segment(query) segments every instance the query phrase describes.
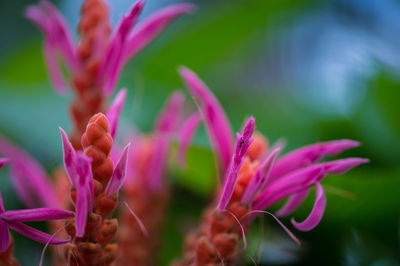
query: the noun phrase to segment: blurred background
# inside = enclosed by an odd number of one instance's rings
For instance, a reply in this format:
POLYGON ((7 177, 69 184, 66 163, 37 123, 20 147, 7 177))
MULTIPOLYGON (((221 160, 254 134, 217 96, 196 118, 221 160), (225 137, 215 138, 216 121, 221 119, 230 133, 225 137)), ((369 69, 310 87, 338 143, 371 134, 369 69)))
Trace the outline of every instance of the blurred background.
MULTIPOLYGON (((396 0, 202 0, 193 1, 198 7, 197 13, 179 19, 158 39, 125 68, 117 88, 128 87, 128 101, 124 108, 120 135, 127 129, 135 127, 145 132, 150 130, 160 107, 170 92, 184 87, 176 71, 179 65, 185 65, 196 71, 214 92, 224 107, 235 131, 239 130, 245 118, 254 114, 258 130, 267 135, 271 143, 282 138, 288 143, 285 151, 319 141, 348 138, 363 142, 361 147, 347 152, 342 156, 357 156, 371 158, 371 163, 357 168, 342 176, 328 176, 323 183, 327 192, 327 209, 320 225, 311 232, 302 233, 294 230, 288 218, 282 220, 303 242, 299 248, 270 217, 266 216, 253 226, 249 238, 250 245, 244 257, 243 265, 253 265, 252 258, 262 265, 400 265, 400 52, 400 2, 396 0)), ((50 171, 60 164, 62 157, 58 126, 70 129, 67 110, 72 94, 62 97, 55 93, 48 79, 41 52, 42 36, 22 15, 25 6, 36 1, 26 0, 2 0, 0 6, 0 133, 7 136, 29 152, 50 171)), ((216 184, 215 166, 205 130, 201 127, 190 150, 187 171, 182 171, 174 167, 171 175, 174 185, 174 193, 159 264, 165 265, 181 253, 183 231, 191 224, 195 224, 202 208, 206 205, 216 184)), ((14 234, 17 244, 16 256, 26 266, 39 260, 42 246, 14 234)), ((7 167, 0 172, 0 189, 8 209, 22 208, 9 181, 7 167)), ((62 0, 55 2, 74 29, 77 25, 80 0, 62 0)), ((134 0, 115 0, 111 4, 112 19, 115 24, 132 4, 134 0)), ((171 0, 147 0, 142 18, 159 8, 176 2, 171 0)), ((315 193, 310 193, 305 203, 293 216, 298 220, 305 219, 312 207, 315 193)), ((194 105, 188 96, 188 109, 194 109, 194 105)))

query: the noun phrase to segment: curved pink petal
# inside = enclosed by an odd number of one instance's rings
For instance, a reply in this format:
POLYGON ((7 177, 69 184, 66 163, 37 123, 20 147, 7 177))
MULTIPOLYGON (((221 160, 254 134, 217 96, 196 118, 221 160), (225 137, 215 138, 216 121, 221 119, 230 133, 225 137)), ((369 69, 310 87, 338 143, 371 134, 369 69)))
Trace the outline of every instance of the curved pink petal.
POLYGON ((311 186, 320 180, 322 175, 322 177, 326 175, 323 170, 323 166, 319 165, 314 165, 290 173, 286 175, 278 180, 267 186, 267 188, 257 197, 252 205, 253 209, 260 210, 266 209, 275 203, 292 194, 303 190, 311 186))
POLYGON ((48 234, 40 231, 24 224, 20 222, 9 222, 11 223, 7 223, 10 229, 11 229, 25 236, 26 237, 38 242, 45 244, 58 245, 67 243, 71 240, 63 240, 48 234))
POLYGON ((263 191, 265 189, 270 171, 273 166, 275 159, 279 153, 281 148, 277 147, 279 148, 274 149, 267 157, 263 163, 257 170, 253 177, 251 178, 250 182, 246 188, 241 200, 241 203, 246 204, 250 204, 254 199, 259 191, 263 191))
POLYGON ((119 160, 116 165, 112 176, 105 190, 107 196, 109 196, 119 191, 123 184, 126 176, 127 165, 128 159, 128 155, 130 146, 130 142, 124 149, 122 154, 119 160))
POLYGON ((180 116, 180 112, 183 106, 185 98, 182 92, 176 90, 169 98, 165 106, 162 110, 158 117, 154 127, 155 131, 166 133, 170 133, 176 130, 179 120, 180 116))
POLYGON ((185 165, 185 159, 187 150, 190 143, 201 121, 201 116, 197 113, 193 113, 184 123, 181 128, 179 139, 178 158, 178 162, 183 169, 185 165))
POLYGON ((76 170, 75 166, 76 160, 76 153, 67 135, 64 130, 60 127, 59 128, 59 129, 61 133, 63 148, 63 156, 64 166, 70 181, 73 186, 76 187, 76 170))
POLYGON ((236 148, 231 161, 229 169, 226 176, 224 184, 223 189, 217 208, 221 211, 225 209, 232 195, 238 174, 248 148, 253 140, 251 137, 254 131, 255 127, 255 120, 252 116, 246 123, 244 127, 242 135, 238 135, 236 148))
POLYGON ((345 158, 347 159, 342 159, 328 162, 320 164, 324 167, 324 171, 328 173, 335 174, 342 174, 359 165, 366 163, 370 162, 369 161, 368 159, 360 158, 345 158))
POLYGON ((123 54, 124 50, 123 50, 127 37, 133 26, 136 22, 142 10, 144 5, 144 1, 137 1, 133 6, 131 10, 128 15, 123 17, 114 34, 111 38, 110 43, 107 49, 106 54, 97 76, 99 87, 103 83, 104 87, 104 91, 106 95, 111 94, 116 83, 122 67, 123 54))
POLYGON ((48 34, 50 30, 50 27, 48 19, 46 15, 39 6, 35 5, 31 5, 26 8, 24 13, 25 17, 33 22, 39 29, 43 31, 43 33, 48 34))
POLYGON ((12 210, 4 212, 0 216, 7 221, 15 222, 16 221, 21 222, 44 221, 50 220, 67 219, 73 217, 74 213, 70 211, 53 208, 35 208, 37 209, 16 210, 12 210))
POLYGON ((0 158, 0 170, 7 162, 8 164, 9 160, 8 158, 0 158))
POLYGON ((16 147, 16 146, 5 138, 0 135, 0 153, 6 156, 10 159, 10 164, 11 180, 21 200, 29 207, 38 207, 38 200, 40 205, 50 207, 60 207, 61 204, 56 195, 55 189, 46 172, 35 159, 25 152, 16 147))
POLYGON ((316 199, 312 210, 310 214, 304 221, 300 223, 296 222, 293 218, 291 220, 292 224, 299 230, 304 231, 308 231, 314 228, 318 225, 322 218, 326 205, 326 197, 322 186, 318 183, 316 183, 316 199))
POLYGON ((211 143, 221 162, 221 179, 228 168, 233 152, 233 135, 232 130, 224 111, 218 101, 212 93, 202 81, 198 77, 194 72, 185 67, 180 67, 179 72, 189 90, 192 95, 200 100, 200 112, 204 117, 207 130, 210 137, 211 143))
POLYGON ((58 49, 68 64, 70 68, 74 68, 78 71, 80 67, 80 63, 78 58, 74 41, 73 35, 64 17, 51 2, 47 1, 42 1, 41 5, 48 17, 49 23, 52 27, 52 31, 48 34, 47 38, 53 41, 57 44, 58 49))
POLYGON ((162 9, 156 12, 139 24, 133 31, 127 42, 126 46, 124 47, 123 62, 127 61, 134 56, 156 38, 160 34, 164 31, 166 27, 181 15, 193 12, 195 9, 195 5, 188 3, 180 3, 162 9))
POLYGON ((115 139, 117 133, 118 125, 119 120, 122 109, 125 102, 127 91, 124 87, 118 94, 117 94, 106 115, 109 121, 110 125, 110 133, 113 139, 115 139))
POLYGON ((309 188, 291 195, 283 207, 277 211, 277 216, 279 217, 283 217, 288 215, 298 208, 301 205, 308 194, 309 190, 309 188))
POLYGON ((56 60, 56 52, 53 45, 49 41, 45 41, 43 51, 50 77, 54 86, 58 92, 62 95, 66 93, 67 84, 65 80, 61 70, 56 60))
POLYGON ((274 167, 271 172, 270 178, 270 182, 271 182, 284 175, 299 168, 310 165, 326 156, 333 156, 339 154, 345 150, 359 146, 360 144, 359 142, 345 139, 334 141, 319 143, 303 147, 299 149, 293 151, 285 155, 280 159, 276 163, 274 167))

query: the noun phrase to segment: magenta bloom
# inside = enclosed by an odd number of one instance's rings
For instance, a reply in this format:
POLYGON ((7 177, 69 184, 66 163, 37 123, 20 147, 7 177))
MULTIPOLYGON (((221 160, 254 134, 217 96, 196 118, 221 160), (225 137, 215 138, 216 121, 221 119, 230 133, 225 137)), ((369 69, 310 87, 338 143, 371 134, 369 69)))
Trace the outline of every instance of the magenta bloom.
POLYGON ((301 148, 279 157, 281 145, 262 151, 255 151, 262 141, 259 135, 253 138, 255 120, 251 117, 245 124, 242 134, 237 134, 236 148, 231 136, 233 136, 229 122, 221 106, 206 85, 189 69, 182 67, 180 73, 190 92, 200 102, 200 111, 203 115, 209 135, 216 153, 221 163, 223 187, 217 207, 220 211, 227 209, 231 203, 238 202, 249 207, 250 214, 253 209, 253 215, 249 216, 248 221, 281 200, 288 198, 287 202, 277 215, 284 216, 289 215, 302 203, 311 187, 316 186, 316 198, 314 207, 307 219, 300 223, 292 220, 293 225, 300 230, 307 231, 315 227, 321 221, 326 204, 326 199, 324 191, 320 183, 328 174, 341 174, 361 164, 368 162, 368 159, 356 158, 350 158, 320 163, 318 162, 326 156, 334 156, 348 149, 359 146, 358 142, 350 140, 341 140, 319 143, 301 148), (251 172, 249 165, 255 163, 260 164, 255 172, 251 172), (243 161, 247 161, 246 167, 242 169, 243 161), (256 147, 251 151, 252 144, 256 147))
MULTIPOLYGON (((142 11, 145 2, 141 0, 134 4, 129 13, 125 15, 110 37, 100 35, 95 38, 97 51, 96 52, 99 58, 99 66, 95 80, 96 88, 103 88, 103 93, 107 95, 111 94, 116 83, 123 66, 140 51, 150 43, 174 20, 181 15, 194 11, 194 5, 187 3, 181 3, 164 8, 158 11, 142 22, 135 26, 142 11)), ((65 93, 67 86, 58 62, 56 60, 57 54, 66 65, 68 69, 73 75, 82 71, 84 63, 78 55, 77 44, 64 18, 52 4, 48 1, 44 0, 37 5, 31 5, 26 9, 25 16, 37 25, 45 36, 44 49, 44 54, 48 69, 54 85, 58 92, 65 93)))
MULTIPOLYGON (((52 220, 65 219, 73 217, 73 212, 52 208, 42 208, 25 210, 5 211, 2 198, 0 192, 0 253, 7 250, 10 244, 10 237, 8 229, 11 229, 29 238, 41 243, 54 245, 63 244, 69 241, 60 239, 37 230, 22 223, 23 222, 41 221, 52 220)), ((0 158, 0 167, 5 163, 5 158, 0 158)))

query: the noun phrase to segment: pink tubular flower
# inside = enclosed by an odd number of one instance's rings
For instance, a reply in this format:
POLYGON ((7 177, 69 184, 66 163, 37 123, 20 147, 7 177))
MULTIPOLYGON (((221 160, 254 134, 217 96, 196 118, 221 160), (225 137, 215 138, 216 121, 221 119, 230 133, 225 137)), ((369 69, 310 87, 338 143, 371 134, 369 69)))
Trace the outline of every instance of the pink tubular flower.
MULTIPOLYGON (((158 35, 164 31, 169 24, 182 14, 191 13, 194 9, 194 5, 187 3, 183 3, 170 6, 160 10, 136 26, 135 25, 142 10, 144 5, 144 1, 140 0, 132 6, 132 8, 128 14, 124 16, 112 35, 110 37, 101 35, 104 33, 99 33, 94 40, 97 53, 100 57, 99 65, 94 83, 96 87, 102 89, 104 94, 108 95, 112 93, 123 66, 141 50, 154 40, 158 35)), ((25 12, 25 16, 34 23, 45 34, 44 51, 46 63, 55 88, 61 93, 65 93, 66 83, 59 65, 55 58, 58 54, 66 64, 69 71, 73 74, 80 72, 84 66, 85 62, 78 55, 77 45, 70 30, 63 17, 49 1, 44 0, 37 5, 32 5, 27 8, 25 12)))
POLYGON ((25 210, 5 211, 2 199, 0 192, 0 253, 6 251, 10 244, 10 236, 8 230, 9 229, 13 230, 35 241, 45 244, 57 245, 67 243, 69 240, 60 239, 35 229, 22 223, 23 222, 41 221, 65 219, 73 217, 73 212, 52 208, 42 208, 25 210))
MULTIPOLYGON (((289 198, 288 202, 277 214, 282 215, 287 215, 293 212, 302 203, 311 187, 316 186, 316 198, 314 207, 309 216, 304 222, 298 223, 292 220, 293 225, 300 230, 307 231, 315 227, 321 221, 326 204, 326 199, 323 188, 320 183, 327 174, 341 174, 361 164, 368 162, 368 159, 356 158, 350 158, 321 163, 318 162, 325 157, 339 154, 345 150, 359 146, 358 142, 350 140, 341 140, 319 143, 301 148, 278 158, 280 147, 265 150, 265 139, 259 134, 255 134, 251 140, 254 130, 254 119, 252 118, 246 123, 242 135, 238 135, 235 151, 230 140, 230 126, 220 105, 204 83, 189 69, 182 67, 179 72, 189 89, 190 93, 200 101, 200 110, 203 114, 210 137, 217 153, 220 157, 225 179, 217 208, 219 211, 230 210, 235 214, 234 210, 230 207, 237 203, 248 206, 249 212, 260 213, 282 199, 289 198), (227 158, 230 158, 227 164, 227 158)), ((245 221, 249 221, 257 215, 253 214, 245 221)))

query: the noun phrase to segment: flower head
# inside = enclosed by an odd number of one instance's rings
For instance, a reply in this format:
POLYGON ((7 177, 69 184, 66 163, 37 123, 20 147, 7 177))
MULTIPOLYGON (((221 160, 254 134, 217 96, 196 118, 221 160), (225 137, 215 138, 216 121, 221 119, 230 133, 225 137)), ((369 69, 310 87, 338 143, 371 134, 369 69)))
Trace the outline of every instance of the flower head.
MULTIPOLYGON (((279 144, 274 148, 261 151, 260 147, 265 147, 266 139, 260 134, 254 134, 254 118, 249 119, 244 127, 242 135, 238 134, 235 150, 230 140, 230 125, 220 105, 204 83, 189 69, 182 67, 180 73, 191 94, 200 101, 200 110, 203 114, 205 122, 215 150, 221 160, 224 179, 222 190, 217 208, 219 211, 223 211, 233 204, 239 203, 248 207, 249 211, 253 210, 258 211, 267 209, 282 199, 289 198, 287 203, 277 214, 282 215, 287 215, 291 213, 302 203, 311 187, 316 186, 316 199, 314 207, 309 216, 304 222, 299 223, 292 220, 293 225, 298 229, 303 231, 310 230, 316 226, 322 218, 326 203, 326 198, 320 182, 329 174, 341 174, 361 164, 368 162, 368 159, 356 158, 350 158, 321 163, 318 162, 326 156, 336 155, 350 148, 357 147, 360 143, 350 140, 342 140, 319 143, 304 147, 279 157, 281 148, 279 144), (226 158, 230 158, 228 163, 226 158)), ((249 220, 257 216, 252 214, 249 220)))
MULTIPOLYGON (((82 19, 79 25, 79 29, 83 39, 92 41, 84 41, 78 46, 64 18, 49 1, 45 0, 36 5, 30 5, 25 12, 25 16, 33 22, 45 34, 44 53, 50 75, 55 87, 60 93, 64 93, 67 86, 58 62, 56 60, 56 54, 65 62, 69 71, 74 75, 82 76, 82 72, 85 68, 94 73, 92 83, 105 94, 111 94, 124 64, 150 43, 174 20, 181 15, 192 12, 194 8, 193 4, 185 3, 173 5, 160 10, 152 15, 147 19, 135 26, 144 5, 144 1, 140 0, 134 4, 129 13, 124 16, 111 35, 109 34, 108 7, 101 1, 86 1, 82 7, 82 19), (92 60, 88 60, 90 53, 92 60)), ((82 85, 82 78, 78 78, 75 82, 82 85)))

